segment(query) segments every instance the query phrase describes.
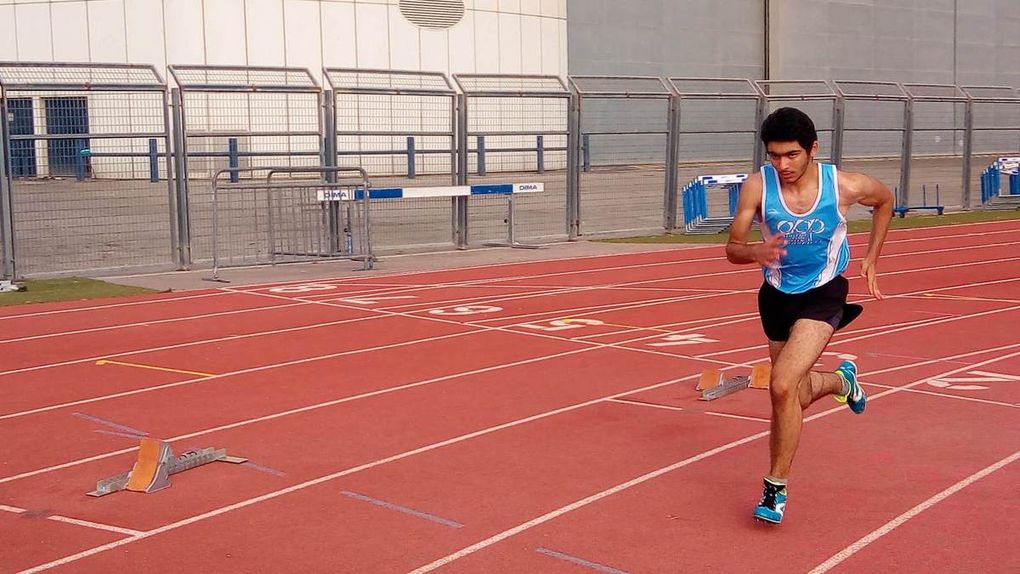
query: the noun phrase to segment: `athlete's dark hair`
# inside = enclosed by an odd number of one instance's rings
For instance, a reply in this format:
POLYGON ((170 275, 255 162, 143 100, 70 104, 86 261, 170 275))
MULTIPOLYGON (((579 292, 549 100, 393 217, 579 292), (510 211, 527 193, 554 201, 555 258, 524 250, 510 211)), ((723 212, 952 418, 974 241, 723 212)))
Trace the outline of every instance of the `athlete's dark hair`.
POLYGON ((812 146, 817 140, 817 134, 814 124, 808 115, 798 109, 790 107, 784 107, 774 111, 762 123, 760 135, 762 141, 766 146, 771 142, 781 142, 796 141, 805 150, 810 150, 812 146))

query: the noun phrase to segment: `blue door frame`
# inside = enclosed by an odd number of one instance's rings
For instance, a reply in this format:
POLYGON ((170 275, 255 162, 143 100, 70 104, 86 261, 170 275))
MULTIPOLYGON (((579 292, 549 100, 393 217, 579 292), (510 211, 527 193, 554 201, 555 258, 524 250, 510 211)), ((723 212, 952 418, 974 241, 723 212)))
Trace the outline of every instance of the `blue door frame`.
MULTIPOLYGON (((88 103, 86 97, 45 98, 47 133, 52 135, 87 134, 89 130, 88 103)), ((86 176, 91 175, 90 157, 79 158, 81 151, 89 148, 89 140, 85 138, 70 138, 68 139, 48 139, 49 176, 78 176, 80 162, 84 159, 86 176)))
MULTIPOLYGON (((10 146, 11 176, 16 177, 37 177, 35 140, 11 140, 10 146)), ((9 132, 11 136, 34 135, 34 125, 33 102, 32 98, 13 98, 8 100, 9 132)))

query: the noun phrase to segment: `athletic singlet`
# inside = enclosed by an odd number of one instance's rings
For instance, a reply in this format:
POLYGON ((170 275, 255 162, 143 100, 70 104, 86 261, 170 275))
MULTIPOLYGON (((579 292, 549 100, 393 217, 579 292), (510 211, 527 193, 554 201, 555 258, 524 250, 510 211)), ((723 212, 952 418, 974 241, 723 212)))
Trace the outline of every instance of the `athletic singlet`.
POLYGON ((780 179, 776 170, 770 165, 764 165, 761 169, 763 184, 762 208, 763 234, 767 237, 780 232, 785 234, 787 255, 781 258, 777 266, 763 268, 765 280, 778 290, 791 294, 801 293, 828 283, 846 269, 850 256, 849 246, 846 237, 846 220, 839 210, 837 171, 835 165, 818 163, 819 193, 814 206, 807 213, 795 214, 788 209, 782 196, 780 179))

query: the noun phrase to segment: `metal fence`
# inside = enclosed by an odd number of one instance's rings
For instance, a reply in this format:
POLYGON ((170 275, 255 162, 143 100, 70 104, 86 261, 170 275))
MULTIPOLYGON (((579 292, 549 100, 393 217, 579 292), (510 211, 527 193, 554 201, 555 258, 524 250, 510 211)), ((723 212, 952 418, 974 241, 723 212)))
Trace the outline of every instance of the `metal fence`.
POLYGON ((997 159, 1002 151, 1020 150, 1020 92, 1009 87, 997 86, 962 86, 961 90, 968 98, 965 126, 963 157, 963 184, 961 206, 968 209, 974 206, 972 192, 979 184, 980 173, 997 159))
POLYGON ((370 221, 369 183, 366 172, 360 168, 326 167, 280 167, 231 168, 220 170, 211 178, 212 216, 211 255, 215 280, 221 267, 321 260, 328 258, 360 258, 368 269, 373 261, 370 221), (242 244, 237 237, 250 238, 242 244))
POLYGON ((675 188, 676 158, 671 135, 675 112, 673 93, 660 77, 570 76, 570 86, 575 95, 574 102, 581 159, 576 175, 578 231, 582 236, 603 233, 644 233, 669 227, 664 217, 675 188))
MULTIPOLYGON (((900 168, 908 136, 908 125, 909 97, 899 84, 887 82, 847 81, 834 81, 833 86, 839 98, 837 110, 840 115, 836 122, 839 132, 836 136, 840 142, 838 163, 841 169, 867 173, 894 188, 906 189, 908 173, 900 168)), ((866 216, 867 208, 854 205, 848 215, 852 218, 866 216)))
POLYGON ((3 125, 0 158, 5 163, 1 180, 4 276, 32 274, 161 268, 173 265, 177 240, 172 222, 176 220, 168 156, 170 145, 165 83, 153 67, 128 65, 89 65, 15 62, 0 64, 0 111, 3 125))
MULTIPOLYGON (((405 71, 327 68, 324 72, 328 86, 326 124, 330 136, 326 138, 328 165, 361 167, 372 174, 375 187, 439 186, 456 184, 456 93, 445 74, 405 71)), ((375 245, 381 249, 391 251, 417 250, 466 244, 459 238, 456 224, 456 198, 415 198, 411 199, 382 199, 374 202, 373 230, 375 245)))
POLYGON ((565 239, 568 234, 567 211, 569 174, 567 169, 569 92, 560 78, 555 76, 456 74, 454 79, 461 91, 459 98, 459 156, 461 183, 544 183, 544 192, 519 198, 475 197, 468 198, 466 218, 461 214, 461 225, 467 227, 469 244, 506 241, 508 222, 516 222, 515 237, 526 240, 546 240, 565 239), (509 209, 517 210, 511 217, 509 209))
MULTIPOLYGON (((668 80, 678 95, 677 122, 674 130, 678 151, 678 185, 681 191, 696 179, 706 175, 733 175, 754 171, 763 159, 763 150, 758 140, 758 129, 763 119, 764 103, 761 93, 752 81, 745 79, 719 78, 693 78, 674 77, 668 80), (711 154, 704 153, 706 149, 712 150, 711 154)), ((704 217, 729 217, 731 213, 728 190, 720 189, 704 198, 704 217)), ((669 213, 675 226, 684 202, 676 201, 669 213)))
MULTIPOLYGON (((320 88, 307 69, 291 68, 215 66, 170 66, 170 71, 178 87, 173 90, 174 115, 176 128, 175 155, 179 175, 177 181, 182 213, 180 234, 186 247, 183 257, 185 263, 209 261, 212 257, 212 178, 219 170, 234 168, 229 181, 236 183, 248 173, 239 169, 272 166, 302 167, 322 165, 322 96, 320 88)), ((252 219, 257 208, 254 195, 236 194, 229 200, 235 203, 230 207, 221 206, 222 217, 234 217, 243 222, 252 219)), ((240 226, 231 226, 237 231, 220 250, 229 250, 231 245, 239 252, 246 252, 252 243, 258 242, 257 234, 240 226)))
MULTIPOLYGON (((171 66, 172 91, 152 67, 114 64, 0 63, 0 259, 4 278, 75 273, 98 274, 137 270, 271 263, 394 252, 559 239, 692 228, 693 219, 725 227, 741 181, 765 160, 757 133, 764 114, 782 106, 797 106, 812 116, 819 134, 819 159, 873 175, 896 189, 898 211, 966 207, 992 200, 991 163, 1020 156, 1020 94, 1012 88, 855 81, 770 81, 724 78, 575 76, 566 84, 554 76, 462 74, 449 79, 443 73, 326 68, 324 91, 307 69, 224 66, 171 66), (363 168, 382 192, 371 201, 370 219, 349 194, 358 186, 336 179, 337 168, 363 168), (303 175, 279 172, 301 167, 303 175)), ((854 208, 850 218, 867 217, 867 209, 854 208)))

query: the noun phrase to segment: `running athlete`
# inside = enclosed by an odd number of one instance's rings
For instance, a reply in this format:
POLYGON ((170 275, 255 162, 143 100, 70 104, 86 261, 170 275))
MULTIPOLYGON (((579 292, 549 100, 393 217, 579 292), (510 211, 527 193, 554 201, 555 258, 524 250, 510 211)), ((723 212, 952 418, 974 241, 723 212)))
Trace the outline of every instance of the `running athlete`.
POLYGON ((759 314, 769 345, 771 363, 770 394, 771 401, 770 472, 764 479, 763 495, 753 514, 757 519, 773 523, 782 522, 787 502, 787 480, 801 433, 804 410, 821 396, 832 395, 858 415, 865 410, 866 396, 857 381, 857 365, 852 361, 843 361, 834 373, 811 371, 835 331, 852 322, 863 309, 858 305, 847 305, 848 281, 843 275, 851 256, 846 236, 846 213, 854 203, 873 208, 871 237, 860 271, 872 296, 882 299, 877 283, 877 263, 892 215, 893 197, 888 187, 868 175, 840 171, 833 165, 814 161, 818 148, 816 129, 808 115, 794 108, 780 108, 768 116, 761 126, 761 140, 765 144, 769 162, 743 183, 726 250, 727 260, 737 264, 760 264, 765 276, 758 296, 759 314), (763 242, 748 243, 748 237, 754 219, 761 222, 763 242))

